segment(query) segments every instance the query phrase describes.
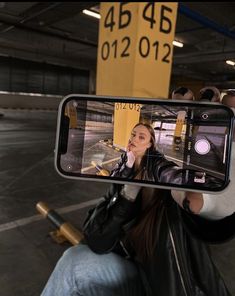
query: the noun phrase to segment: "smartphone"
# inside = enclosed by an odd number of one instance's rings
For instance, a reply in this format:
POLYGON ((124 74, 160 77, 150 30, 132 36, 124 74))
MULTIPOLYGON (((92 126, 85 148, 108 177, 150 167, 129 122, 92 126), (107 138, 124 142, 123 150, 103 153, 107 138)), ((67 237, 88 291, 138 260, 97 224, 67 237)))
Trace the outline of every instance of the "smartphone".
POLYGON ((55 156, 55 166, 58 173, 64 177, 73 179, 109 182, 123 184, 135 184, 160 188, 205 192, 219 192, 225 189, 229 183, 230 159, 232 140, 233 119, 234 115, 231 109, 221 104, 214 103, 187 101, 175 101, 171 100, 87 95, 73 94, 65 97, 59 105, 58 114, 55 156), (134 155, 134 166, 127 166, 127 160, 134 155), (141 141, 141 131, 145 142, 141 141))

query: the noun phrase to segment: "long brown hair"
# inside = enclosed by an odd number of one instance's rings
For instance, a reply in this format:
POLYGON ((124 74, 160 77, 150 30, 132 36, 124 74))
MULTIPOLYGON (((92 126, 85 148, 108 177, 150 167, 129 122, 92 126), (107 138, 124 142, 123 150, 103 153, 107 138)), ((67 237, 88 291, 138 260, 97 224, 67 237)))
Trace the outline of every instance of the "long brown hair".
POLYGON ((143 188, 142 193, 142 205, 141 212, 138 218, 135 226, 130 230, 128 234, 128 238, 136 254, 136 259, 141 262, 145 262, 149 260, 153 257, 157 244, 159 238, 160 228, 161 223, 164 211, 164 204, 163 204, 165 193, 164 195, 164 190, 157 189, 153 189, 152 194, 148 194, 143 196, 143 191, 147 188, 143 188))
MULTIPOLYGON (((128 234, 128 239, 130 239, 131 244, 135 251, 138 260, 142 262, 151 259, 154 253, 157 243, 159 235, 160 227, 164 210, 163 202, 165 194, 165 190, 148 188, 142 188, 141 212, 136 225, 132 228, 128 234)), ((141 125, 146 127, 149 132, 151 137, 150 141, 151 143, 151 147, 147 149, 141 161, 138 171, 140 172, 140 177, 138 174, 137 178, 150 180, 153 178, 152 174, 149 170, 148 162, 151 162, 150 155, 152 155, 157 151, 156 146, 155 133, 153 128, 148 124, 142 123, 138 123, 134 128, 141 125)))
POLYGON ((154 154, 157 151, 156 146, 156 141, 155 134, 154 130, 151 125, 145 123, 139 122, 141 123, 136 124, 133 129, 139 126, 144 126, 148 131, 150 135, 150 140, 151 146, 147 149, 146 150, 144 155, 141 160, 138 170, 139 173, 140 171, 140 174, 138 174, 138 179, 142 179, 142 180, 146 179, 150 181, 153 177, 151 176, 151 172, 148 170, 149 156, 154 154))

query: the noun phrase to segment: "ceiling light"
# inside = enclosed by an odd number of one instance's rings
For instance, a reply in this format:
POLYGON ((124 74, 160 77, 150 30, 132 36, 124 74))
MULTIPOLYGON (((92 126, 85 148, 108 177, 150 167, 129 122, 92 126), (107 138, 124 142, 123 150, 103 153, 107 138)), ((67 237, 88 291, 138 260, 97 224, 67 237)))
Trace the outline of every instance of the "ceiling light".
POLYGON ((226 63, 232 66, 234 66, 235 64, 235 62, 231 61, 232 60, 227 60, 226 63))
POLYGON ((97 13, 90 10, 84 9, 82 12, 87 15, 100 19, 101 18, 100 14, 97 13))
POLYGON ((185 45, 183 43, 175 40, 174 39, 173 44, 174 46, 181 47, 181 48, 185 45))

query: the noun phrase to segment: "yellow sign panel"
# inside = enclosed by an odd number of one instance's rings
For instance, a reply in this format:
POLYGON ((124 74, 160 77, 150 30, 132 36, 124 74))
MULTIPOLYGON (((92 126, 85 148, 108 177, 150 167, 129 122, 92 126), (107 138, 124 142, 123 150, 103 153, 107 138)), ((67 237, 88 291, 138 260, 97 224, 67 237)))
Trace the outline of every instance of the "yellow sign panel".
MULTIPOLYGON (((126 2, 101 2, 101 17, 99 31, 99 41, 97 71, 96 94, 101 95, 127 96, 134 97, 158 97, 167 98, 169 89, 170 77, 172 62, 173 44, 177 10, 177 3, 171 2, 164 2, 160 3, 150 2, 136 3, 126 2)), ((127 109, 118 109, 120 106, 116 104, 114 116, 114 144, 120 147, 126 147, 130 131, 139 120, 140 113, 135 110, 127 109)))
POLYGON ((162 97, 167 98, 168 94, 172 61, 173 44, 177 9, 177 3, 171 2, 164 2, 160 3, 152 2, 133 3, 129 2, 101 2, 101 17, 99 31, 98 64, 97 65, 97 84, 96 93, 106 95, 130 96, 153 97, 162 97))
POLYGON ((131 131, 135 125, 135 124, 139 122, 139 119, 141 106, 140 104, 124 103, 116 103, 115 105, 114 122, 114 133, 114 137, 113 139, 114 145, 118 147, 118 148, 125 149, 127 145, 131 131))

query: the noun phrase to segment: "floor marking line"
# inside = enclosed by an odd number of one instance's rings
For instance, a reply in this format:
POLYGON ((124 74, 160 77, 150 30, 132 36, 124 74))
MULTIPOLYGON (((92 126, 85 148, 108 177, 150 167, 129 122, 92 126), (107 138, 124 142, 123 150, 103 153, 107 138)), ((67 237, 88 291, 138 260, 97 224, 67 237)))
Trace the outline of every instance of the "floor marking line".
POLYGON ((3 188, 3 193, 6 189, 7 190, 13 185, 21 179, 31 171, 41 164, 42 163, 48 158, 49 158, 49 156, 53 155, 54 152, 50 152, 49 154, 44 157, 39 161, 30 167, 26 170, 25 169, 24 173, 19 176, 14 178, 10 183, 3 188))
MULTIPOLYGON (((120 157, 116 157, 118 158, 114 158, 110 160, 104 162, 103 161, 101 165, 109 164, 110 163, 114 161, 116 161, 120 159, 120 157)), ((82 173, 90 169, 94 168, 93 164, 92 166, 86 167, 81 170, 82 173)))
MULTIPOLYGON (((38 214, 38 215, 31 216, 26 218, 22 218, 17 220, 6 223, 0 225, 0 233, 5 231, 27 225, 31 223, 45 219, 42 215, 38 214)), ((69 213, 77 210, 82 209, 96 204, 103 198, 100 198, 96 199, 69 206, 57 209, 55 209, 55 211, 61 214, 69 213)))

